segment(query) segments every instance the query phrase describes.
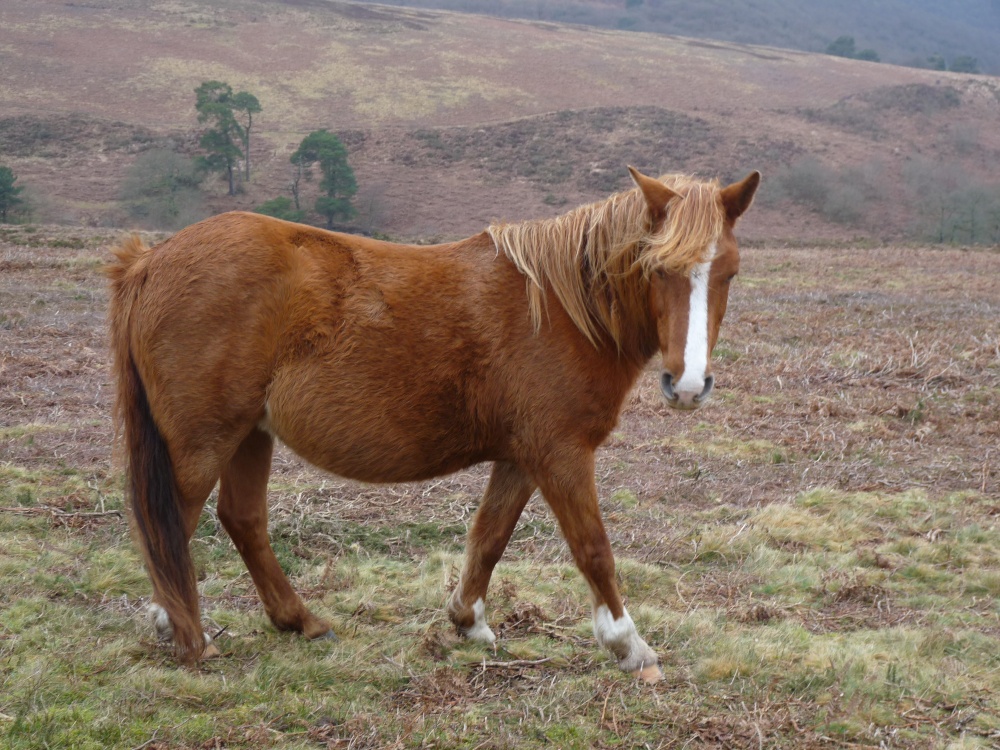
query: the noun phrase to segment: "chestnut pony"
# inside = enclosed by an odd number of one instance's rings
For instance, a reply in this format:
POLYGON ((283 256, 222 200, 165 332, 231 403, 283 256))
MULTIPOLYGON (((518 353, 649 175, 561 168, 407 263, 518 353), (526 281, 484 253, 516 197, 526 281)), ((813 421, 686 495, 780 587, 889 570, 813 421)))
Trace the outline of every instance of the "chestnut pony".
POLYGON ((653 680, 660 675, 656 655, 636 631, 616 586, 614 561, 599 509, 594 477, 594 453, 615 425, 625 397, 655 352, 662 354, 661 390, 671 407, 699 408, 712 390, 710 359, 739 260, 733 225, 750 205, 761 176, 756 172, 727 187, 676 175, 653 179, 629 168, 637 187, 549 220, 494 225, 470 239, 434 246, 403 246, 234 211, 188 227, 150 250, 134 236, 117 249, 110 275, 110 327, 117 387, 116 422, 124 434, 134 529, 153 585, 152 620, 163 636, 172 635, 181 661, 192 662, 214 648, 201 628, 198 591, 188 544, 206 500, 218 481, 218 516, 248 568, 273 625, 314 638, 332 635, 329 624, 306 609, 276 561, 268 536, 267 485, 274 442, 279 439, 310 463, 341 476, 368 482, 405 482, 440 476, 483 461, 493 462, 491 477, 468 536, 465 568, 446 608, 452 621, 466 637, 489 643, 496 638, 486 622, 484 600, 490 577, 529 498, 537 487, 552 510, 593 595, 595 636, 625 670, 653 680))

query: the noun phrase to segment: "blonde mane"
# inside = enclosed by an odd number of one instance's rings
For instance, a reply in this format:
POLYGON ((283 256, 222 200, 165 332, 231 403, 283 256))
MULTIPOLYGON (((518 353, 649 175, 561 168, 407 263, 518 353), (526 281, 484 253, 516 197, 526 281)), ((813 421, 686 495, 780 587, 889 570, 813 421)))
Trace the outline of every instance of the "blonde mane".
POLYGON ((655 233, 651 231, 651 220, 646 202, 639 188, 617 193, 600 202, 584 205, 556 218, 513 224, 492 224, 487 230, 497 246, 526 277, 530 313, 536 330, 541 329, 547 288, 552 290, 574 323, 595 347, 607 335, 621 348, 626 324, 645 312, 649 276, 657 269, 673 272, 687 273, 704 258, 723 230, 724 220, 717 181, 701 182, 683 175, 666 175, 658 179, 680 196, 669 201, 667 217, 655 233))

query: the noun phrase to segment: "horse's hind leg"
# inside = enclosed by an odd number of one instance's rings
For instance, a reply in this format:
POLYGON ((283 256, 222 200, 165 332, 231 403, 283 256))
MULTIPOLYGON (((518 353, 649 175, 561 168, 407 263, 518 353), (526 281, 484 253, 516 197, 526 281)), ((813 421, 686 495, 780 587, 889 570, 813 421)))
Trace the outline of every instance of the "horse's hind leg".
POLYGON ((485 616, 485 595, 494 567, 502 556, 524 507, 535 488, 534 482, 516 465, 498 461, 494 466, 488 486, 468 536, 465 564, 459 584, 454 591, 448 605, 449 617, 459 630, 470 639, 493 643, 496 637, 487 624, 485 616))
MULTIPOLYGON (((188 463, 181 462, 174 468, 178 507, 184 531, 185 544, 189 544, 195 532, 204 506, 217 480, 217 476, 196 471, 187 471, 188 463)), ((163 640, 172 640, 174 633, 173 625, 167 612, 159 602, 155 593, 149 607, 150 618, 159 638, 163 640)), ((200 658, 210 658, 218 655, 218 651, 211 641, 211 636, 205 633, 206 647, 200 658)), ((190 467, 199 466, 200 461, 190 461, 190 467)))
POLYGON ((220 484, 218 508, 219 518, 247 566, 269 618, 277 629, 299 631, 310 639, 332 634, 329 624, 310 613, 292 588, 273 552, 268 535, 267 481, 269 476, 273 447, 273 437, 255 428, 240 445, 230 462, 223 470, 220 484))

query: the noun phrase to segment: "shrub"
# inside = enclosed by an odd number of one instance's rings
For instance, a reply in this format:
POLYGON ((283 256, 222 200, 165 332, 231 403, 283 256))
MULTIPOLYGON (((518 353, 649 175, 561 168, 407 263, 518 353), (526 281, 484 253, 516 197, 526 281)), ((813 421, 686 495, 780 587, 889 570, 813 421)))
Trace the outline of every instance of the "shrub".
POLYGON ((977 58, 965 55, 955 57, 952 61, 950 69, 954 72, 978 74, 980 71, 977 58))
POLYGON ((18 177, 10 167, 0 166, 0 222, 6 222, 14 216, 23 207, 24 201, 20 196, 25 187, 16 185, 18 177))
POLYGON ((302 222, 305 218, 305 211, 295 209, 295 208, 290 198, 284 196, 280 196, 265 202, 254 209, 254 212, 289 221, 296 222, 302 222))
POLYGON ((853 59, 875 62, 879 62, 880 58, 876 51, 871 49, 856 50, 856 44, 855 39, 851 36, 841 36, 827 46, 826 50, 826 54, 834 56, 838 56, 853 59))
POLYGON ((990 244, 1000 242, 1000 184, 981 182, 971 177, 961 167, 927 160, 913 160, 903 170, 904 186, 915 209, 915 218, 910 229, 914 235, 934 242, 974 244, 990 244))
POLYGON ((199 187, 203 177, 192 159, 168 149, 158 148, 146 152, 139 156, 128 172, 122 186, 122 199, 131 217, 153 228, 169 230, 175 230, 206 217, 208 213, 203 206, 203 196, 199 187))
POLYGON ((804 203, 818 210, 826 201, 832 183, 836 174, 814 157, 806 156, 777 172, 774 178, 775 188, 781 195, 799 203, 804 203))
POLYGON ((856 44, 853 36, 842 36, 830 43, 826 49, 826 54, 848 58, 853 58, 856 51, 856 44))
POLYGON ((849 226, 857 226, 865 224, 868 217, 867 207, 877 200, 879 195, 877 184, 881 176, 879 164, 865 167, 845 167, 838 170, 827 166, 814 157, 806 156, 778 171, 773 180, 777 197, 783 197, 818 213, 830 221, 849 226))

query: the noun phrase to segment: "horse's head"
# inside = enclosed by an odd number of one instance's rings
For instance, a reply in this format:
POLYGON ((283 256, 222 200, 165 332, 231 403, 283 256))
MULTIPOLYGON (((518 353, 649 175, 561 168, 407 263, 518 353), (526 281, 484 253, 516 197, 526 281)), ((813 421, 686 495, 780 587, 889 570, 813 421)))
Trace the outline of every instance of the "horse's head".
POLYGON ((660 180, 645 176, 630 167, 633 178, 646 200, 652 225, 652 237, 665 238, 673 247, 686 242, 696 244, 689 251, 690 263, 682 270, 660 258, 675 260, 678 253, 659 253, 654 245, 644 253, 643 264, 649 277, 649 306, 655 323, 663 364, 661 389, 670 407, 687 410, 697 409, 706 402, 714 383, 710 359, 727 306, 730 282, 739 270, 739 251, 733 231, 737 219, 749 208, 760 181, 760 173, 755 171, 741 181, 723 188, 708 183, 695 183, 678 192, 660 180))

